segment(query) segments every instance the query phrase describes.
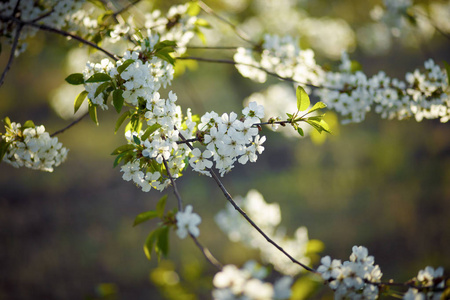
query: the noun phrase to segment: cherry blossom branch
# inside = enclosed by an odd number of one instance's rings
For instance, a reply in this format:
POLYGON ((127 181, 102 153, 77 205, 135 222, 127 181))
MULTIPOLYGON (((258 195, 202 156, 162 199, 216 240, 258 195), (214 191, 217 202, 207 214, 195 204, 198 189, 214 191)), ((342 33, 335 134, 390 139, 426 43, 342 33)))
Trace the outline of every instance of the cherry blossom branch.
MULTIPOLYGON (((204 247, 193 234, 189 233, 189 234, 191 238, 202 253, 205 257, 208 262, 220 270, 221 270, 223 265, 214 257, 208 249, 208 248, 204 247)), ((179 211, 183 211, 183 203, 176 184, 174 179, 170 172, 169 167, 166 160, 163 157, 163 162, 167 172, 169 178, 173 187, 174 192, 176 199, 177 197, 178 205, 178 209, 179 211)))
POLYGON ((59 130, 58 130, 50 135, 52 137, 53 137, 65 131, 75 125, 79 122, 89 114, 89 112, 87 112, 81 116, 65 127, 59 130))
POLYGON ((96 49, 102 52, 117 62, 118 58, 115 55, 108 51, 100 47, 94 43, 87 40, 76 35, 47 25, 34 23, 29 21, 23 21, 17 18, 10 16, 0 16, 0 21, 12 21, 22 26, 29 26, 37 28, 46 31, 56 33, 63 36, 70 37, 80 42, 96 49))
POLYGON ((197 238, 190 233, 189 234, 190 236, 193 240, 202 253, 205 257, 207 261, 215 267, 220 270, 223 268, 223 264, 218 261, 212 254, 209 250, 209 249, 205 247, 199 242, 197 238))
MULTIPOLYGON (((233 199, 226 189, 221 181, 212 169, 209 169, 209 172, 219 187, 222 191, 225 197, 232 205, 250 224, 254 228, 271 244, 274 246, 294 263, 300 266, 306 270, 314 273, 318 273, 315 270, 303 264, 294 258, 288 253, 280 246, 269 237, 267 235, 264 231, 257 226, 254 222, 237 204, 233 199)), ((183 141, 187 141, 186 140, 183 135, 179 132, 179 136, 183 141)), ((192 150, 194 149, 190 143, 185 144, 192 150)))
POLYGON ((255 228, 266 240, 268 242, 274 246, 294 263, 300 266, 306 270, 314 273, 318 273, 315 270, 305 265, 294 258, 288 253, 280 246, 269 237, 265 233, 265 232, 256 225, 253 221, 237 204, 233 199, 226 189, 223 184, 213 170, 209 170, 209 172, 223 193, 226 198, 237 211, 249 222, 251 226, 255 228))
POLYGON ((20 33, 23 27, 23 25, 19 25, 16 30, 16 34, 11 48, 11 52, 6 66, 4 70, 0 79, 0 87, 2 86, 6 77, 6 75, 10 69, 15 56, 15 51, 18 45, 18 41, 19 39, 20 33))

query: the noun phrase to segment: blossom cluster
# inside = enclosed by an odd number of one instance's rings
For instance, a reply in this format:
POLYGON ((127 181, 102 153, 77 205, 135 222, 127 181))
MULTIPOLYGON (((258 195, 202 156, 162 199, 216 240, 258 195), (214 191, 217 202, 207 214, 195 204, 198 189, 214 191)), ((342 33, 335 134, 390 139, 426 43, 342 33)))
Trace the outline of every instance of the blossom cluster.
MULTIPOLYGON (((74 16, 81 8, 85 0, 64 0, 60 1, 52 0, 39 1, 27 0, 10 0, 0 2, 0 7, 1 17, 16 17, 25 22, 34 22, 41 25, 45 25, 60 29, 74 22, 74 16)), ((0 24, 0 37, 5 37, 8 44, 12 44, 16 34, 17 24, 12 21, 2 21, 0 24)), ((20 33, 19 43, 15 53, 17 55, 24 51, 26 48, 27 44, 23 42, 26 39, 35 35, 38 29, 31 26, 24 26, 20 33)))
POLYGON ((293 280, 292 277, 285 276, 279 279, 272 285, 271 283, 262 281, 263 278, 267 276, 267 271, 263 268, 252 261, 248 261, 241 270, 233 265, 227 265, 223 267, 221 271, 216 274, 213 279, 213 284, 215 288, 212 293, 214 300, 222 300, 277 300, 288 299, 291 295, 291 285, 293 280))
POLYGON ((405 81, 389 77, 382 71, 370 78, 363 72, 355 69, 347 54, 343 52, 341 57, 342 61, 338 72, 324 70, 315 63, 313 51, 309 49, 305 50, 300 49, 297 41, 288 36, 281 38, 266 34, 260 60, 256 60, 255 51, 251 49, 239 48, 234 56, 236 67, 242 75, 258 82, 266 82, 267 72, 274 73, 278 76, 290 79, 302 84, 308 84, 316 86, 314 94, 330 108, 335 110, 344 117, 343 122, 360 122, 364 120, 367 113, 372 110, 381 115, 381 117, 391 119, 395 118, 402 119, 413 117, 418 121, 424 119, 439 119, 443 122, 447 122, 450 117, 450 98, 448 94, 449 85, 446 71, 434 63, 431 58, 424 63, 425 71, 416 70, 405 75, 405 81))
POLYGON ((258 82, 265 82, 267 78, 267 71, 274 73, 281 77, 290 78, 297 82, 303 83, 318 84, 323 72, 320 67, 316 64, 314 57, 314 52, 310 49, 300 50, 298 39, 295 39, 290 36, 278 37, 280 36, 265 34, 264 41, 260 55, 260 59, 256 58, 255 50, 239 47, 233 59, 237 63, 236 67, 243 77, 247 77, 258 82))
POLYGON ((450 117, 450 97, 446 92, 449 87, 446 72, 437 65, 430 59, 425 62, 425 72, 416 71, 405 74, 405 81, 389 77, 382 71, 369 78, 361 71, 351 72, 351 62, 347 55, 343 52, 340 72, 327 72, 324 79, 323 88, 315 90, 315 94, 330 108, 335 110, 344 117, 344 122, 360 122, 364 120, 367 112, 373 110, 383 118, 394 119, 392 118, 403 119, 414 116, 417 122, 424 118, 429 119, 438 119, 442 122, 447 122, 450 117))
MULTIPOLYGON (((177 43, 176 53, 180 55, 185 53, 187 44, 194 37, 198 27, 198 17, 190 9, 194 3, 184 3, 186 4, 175 5, 170 7, 166 15, 163 15, 161 11, 156 9, 151 12, 144 15, 144 25, 142 30, 150 30, 160 36, 161 40, 167 40, 176 41, 177 43)), ((136 33, 137 24, 131 16, 126 22, 123 22, 113 25, 109 34, 108 42, 115 43, 124 38, 133 38, 136 33)))
POLYGON ((323 279, 335 292, 335 299, 377 299, 379 294, 379 290, 376 283, 381 281, 382 274, 378 265, 374 265, 374 257, 368 255, 368 249, 362 246, 354 246, 352 249, 352 253, 350 256, 350 260, 343 263, 340 260, 332 259, 328 256, 323 257, 321 260, 321 264, 316 271, 320 273, 323 279))
POLYGON ((176 222, 177 228, 177 234, 180 239, 184 239, 189 233, 195 237, 199 236, 200 232, 197 226, 201 223, 201 217, 197 214, 193 212, 193 207, 189 204, 184 211, 177 212, 176 216, 177 224, 176 222))
POLYGON ((254 124, 260 123, 264 115, 264 107, 252 101, 249 105, 242 110, 243 116, 240 120, 237 114, 233 112, 229 114, 225 113, 220 116, 213 111, 205 114, 201 117, 201 121, 198 127, 200 135, 202 135, 203 142, 206 146, 206 150, 202 151, 196 149, 192 152, 193 156, 189 161, 192 168, 196 171, 207 175, 213 163, 207 158, 212 158, 217 168, 222 176, 232 169, 236 160, 241 164, 245 164, 249 161, 254 163, 257 159, 257 153, 261 154, 265 148, 262 145, 266 138, 258 136, 259 130, 254 124))
MULTIPOLYGON (((286 251, 299 261, 306 265, 310 263, 310 259, 306 256, 307 246, 309 241, 306 227, 301 227, 296 230, 294 238, 290 238, 286 233, 284 229, 279 227, 281 220, 280 206, 276 203, 267 204, 262 196, 257 190, 250 190, 245 198, 239 197, 235 198, 236 202, 259 227, 279 245, 286 251)), ((264 262, 273 264, 275 269, 281 273, 292 276, 298 274, 302 269, 300 268, 283 255, 279 255, 279 251, 274 247, 267 246, 267 241, 245 220, 239 217, 238 212, 229 204, 227 208, 219 212, 215 217, 215 221, 219 226, 228 236, 231 241, 244 243, 248 247, 260 250, 261 257, 264 262)))
POLYGON ((424 270, 420 270, 416 278, 416 284, 422 289, 414 288, 410 287, 403 297, 404 300, 414 300, 429 299, 436 300, 441 299, 442 294, 445 284, 444 273, 444 269, 441 267, 435 269, 429 266, 427 266, 424 270), (441 289, 437 292, 433 289, 441 289))
MULTIPOLYGON (((193 170, 207 175, 214 163, 222 176, 233 168, 236 161, 242 164, 257 161, 257 155, 263 153, 265 137, 260 137, 257 125, 264 116, 264 108, 253 102, 243 109, 241 117, 233 112, 220 115, 212 111, 205 114, 196 121, 189 109, 184 117, 180 107, 176 104, 177 96, 173 91, 169 91, 166 99, 161 98, 161 89, 170 85, 174 74, 173 66, 167 61, 155 55, 157 45, 169 45, 169 42, 160 40, 160 36, 149 31, 148 37, 143 39, 135 49, 127 52, 114 64, 106 58, 99 63, 88 63, 83 73, 84 87, 91 105, 107 109, 111 93, 120 95, 124 103, 133 108, 130 112, 132 118, 146 126, 142 128, 134 127, 126 131, 126 137, 129 145, 134 145, 132 157, 126 160, 121 168, 124 180, 131 180, 146 192, 152 188, 163 190, 170 182, 169 177, 179 178, 188 161, 193 170), (183 138, 188 139, 197 139, 205 146, 207 150, 191 149, 183 142, 183 138), (106 78, 98 81, 90 79, 101 75, 106 78)), ((112 101, 118 111, 122 108, 112 101)))
POLYGON ((43 125, 37 126, 32 125, 23 126, 19 123, 13 122, 5 126, 7 132, 0 138, 1 144, 6 143, 7 147, 3 159, 3 161, 17 168, 23 166, 37 170, 52 172, 54 167, 56 167, 66 160, 68 151, 59 141, 57 137, 51 137, 43 125))

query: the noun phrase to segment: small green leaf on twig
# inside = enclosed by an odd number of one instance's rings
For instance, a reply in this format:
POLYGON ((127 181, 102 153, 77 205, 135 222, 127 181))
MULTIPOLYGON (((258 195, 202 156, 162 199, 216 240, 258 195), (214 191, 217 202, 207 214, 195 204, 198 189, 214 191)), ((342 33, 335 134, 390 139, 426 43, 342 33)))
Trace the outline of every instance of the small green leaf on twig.
POLYGON ((65 81, 69 83, 69 84, 76 85, 84 84, 84 78, 83 74, 79 73, 74 73, 65 78, 65 81))
POLYGON ((302 86, 298 86, 296 91, 297 103, 297 107, 299 111, 304 111, 308 108, 310 104, 310 100, 308 95, 302 86))
POLYGON ((74 102, 74 114, 78 111, 85 99, 88 94, 88 92, 84 90, 77 96, 74 102))
POLYGON ((143 213, 142 213, 137 216, 134 221, 133 226, 134 227, 142 223, 152 219, 158 217, 157 212, 155 211, 148 211, 143 213))

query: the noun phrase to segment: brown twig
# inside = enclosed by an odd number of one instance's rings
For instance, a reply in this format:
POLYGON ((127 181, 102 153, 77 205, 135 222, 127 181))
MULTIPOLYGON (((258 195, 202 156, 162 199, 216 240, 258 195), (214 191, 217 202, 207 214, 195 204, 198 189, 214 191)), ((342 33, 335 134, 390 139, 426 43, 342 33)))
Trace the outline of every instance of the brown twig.
POLYGON ((111 58, 115 61, 119 60, 115 55, 105 49, 100 47, 94 43, 74 34, 49 26, 28 21, 23 21, 17 18, 10 16, 0 16, 0 20, 5 21, 12 21, 22 26, 29 26, 37 28, 46 31, 56 33, 63 36, 70 37, 80 42, 98 50, 102 52, 111 58))
POLYGON ((57 135, 61 133, 70 128, 79 122, 90 113, 88 112, 82 115, 82 116, 75 120, 71 123, 65 127, 59 130, 58 130, 50 135, 52 137, 57 135))
MULTIPOLYGON (((201 244, 195 236, 190 233, 189 234, 190 236, 196 245, 200 250, 205 257, 207 261, 220 270, 222 269, 222 265, 211 253, 208 249, 201 244)), ((178 209, 179 211, 183 211, 183 206, 181 197, 174 179, 169 170, 169 168, 166 160, 163 157, 163 162, 170 180, 174 190, 175 197, 177 198, 178 204, 178 209)))
MULTIPOLYGON (((223 184, 211 168, 209 172, 223 193, 226 198, 232 205, 250 224, 254 228, 271 244, 277 248, 281 252, 291 260, 292 262, 313 273, 317 273, 315 270, 303 264, 294 258, 288 253, 280 246, 269 237, 265 233, 265 232, 256 225, 253 221, 237 204, 233 199, 226 189, 223 184)), ((180 132, 179 137, 184 141, 186 140, 180 132)), ((191 150, 195 149, 187 142, 187 145, 191 150)))
POLYGON ((174 190, 174 193, 177 199, 178 203, 178 209, 179 211, 183 211, 183 205, 181 197, 178 191, 177 187, 173 178, 170 172, 169 167, 166 160, 163 157, 163 162, 170 180, 174 190))
POLYGON ((2 86, 6 77, 6 75, 10 69, 15 56, 15 51, 17 47, 20 34, 21 30, 22 30, 23 26, 19 24, 16 29, 16 34, 11 48, 11 52, 6 66, 4 70, 0 79, 0 87, 2 86))

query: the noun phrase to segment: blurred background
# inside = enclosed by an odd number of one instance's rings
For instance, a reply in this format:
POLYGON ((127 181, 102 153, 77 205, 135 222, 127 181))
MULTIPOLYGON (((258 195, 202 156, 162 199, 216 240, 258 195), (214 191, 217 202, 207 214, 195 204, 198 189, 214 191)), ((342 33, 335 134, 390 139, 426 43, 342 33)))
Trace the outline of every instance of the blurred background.
MULTIPOLYGON (((321 254, 347 261, 353 245, 365 245, 382 270, 384 280, 406 281, 426 266, 443 266, 448 276, 450 264, 450 127, 435 120, 384 120, 372 112, 361 124, 339 125, 333 112, 329 112, 334 135, 324 139, 292 138, 263 129, 267 139, 264 152, 255 164, 238 165, 222 179, 232 196, 245 196, 250 189, 257 189, 268 202, 279 202, 282 214, 282 224, 291 235, 297 227, 307 226, 310 239, 320 239, 326 246, 321 254)), ((0 164, 0 299, 205 299, 209 299, 215 270, 205 260, 191 240, 181 240, 171 232, 169 260, 148 261, 142 251, 146 236, 156 225, 151 222, 132 228, 134 218, 140 213, 152 209, 163 194, 153 191, 147 194, 124 180, 118 168, 113 169, 112 150, 125 142, 121 131, 114 136, 116 112, 111 110, 99 112, 99 127, 87 118, 57 138, 70 150, 67 161, 51 173, 47 173, 0 164)), ((360 62, 366 74, 371 75, 383 70, 390 76, 403 79, 406 72, 423 67, 423 61, 432 56, 441 66, 443 60, 450 61, 450 40, 424 24, 415 29, 406 26, 400 36, 395 29, 405 25, 380 23, 373 9, 380 1, 302 1, 224 0, 208 1, 208 5, 235 23, 256 40, 265 32, 300 35, 301 46, 314 49, 318 63, 334 65, 344 49, 360 62)), ((73 101, 81 89, 74 89, 63 81, 68 74, 83 71, 87 53, 76 42, 42 32, 29 41, 28 49, 16 59, 0 91, 0 117, 23 123, 29 119, 44 126, 51 133, 71 123, 73 101)), ((196 115, 213 110, 219 113, 242 110, 243 99, 279 81, 272 78, 265 84, 257 84, 241 77, 233 66, 197 63, 174 81, 172 86, 184 111, 190 106, 196 115)), ((202 218, 200 241, 223 263, 241 265, 249 259, 258 257, 255 251, 229 241, 214 222, 214 214, 225 207, 226 200, 212 179, 188 171, 177 181, 184 203, 193 205, 202 218)), ((214 28, 205 32, 208 44, 239 46, 244 44, 224 24, 202 13, 214 28)), ((144 9, 159 8, 164 12, 177 1, 141 1, 142 8, 130 11, 137 19, 144 9)), ((418 1, 425 7, 434 7, 434 21, 447 31, 449 24, 441 21, 439 5, 450 5, 445 1, 418 1)), ((193 56, 232 58, 232 51, 188 50, 193 56)), ((318 285, 305 296, 315 299, 333 298, 328 288, 318 285)), ((2 71, 9 56, 9 48, 4 46, 0 58, 2 71)), ((168 208, 176 207, 176 199, 168 188, 168 208)), ((123 7, 127 1, 113 3, 123 7)), ((202 45, 197 39, 192 44, 202 45)))

